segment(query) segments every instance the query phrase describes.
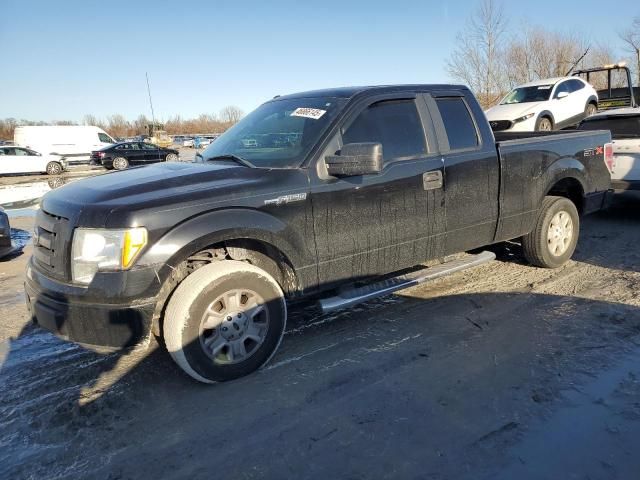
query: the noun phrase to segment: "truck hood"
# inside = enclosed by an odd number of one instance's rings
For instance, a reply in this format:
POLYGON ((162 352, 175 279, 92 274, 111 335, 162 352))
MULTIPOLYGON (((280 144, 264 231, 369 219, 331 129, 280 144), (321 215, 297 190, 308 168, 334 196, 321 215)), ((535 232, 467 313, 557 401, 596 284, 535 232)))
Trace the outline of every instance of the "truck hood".
POLYGON ((103 227, 126 227, 152 224, 159 227, 165 224, 170 226, 185 218, 207 210, 229 205, 243 206, 242 199, 256 196, 261 193, 266 195, 282 187, 281 178, 296 173, 301 176, 300 170, 271 170, 247 167, 231 164, 158 163, 152 165, 101 175, 71 183, 48 193, 42 198, 41 207, 48 213, 69 219, 77 226, 98 228, 103 227))
POLYGON ((527 103, 511 104, 498 105, 489 109, 485 112, 488 120, 490 121, 497 120, 513 120, 532 112, 537 112, 543 109, 543 107, 546 102, 531 102, 527 103))

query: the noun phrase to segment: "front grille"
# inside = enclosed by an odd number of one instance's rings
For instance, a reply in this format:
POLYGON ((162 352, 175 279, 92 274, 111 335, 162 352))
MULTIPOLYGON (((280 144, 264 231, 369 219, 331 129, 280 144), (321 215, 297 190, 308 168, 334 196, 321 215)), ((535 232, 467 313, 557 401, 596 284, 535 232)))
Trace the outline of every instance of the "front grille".
POLYGON ((68 275, 66 267, 68 254, 71 243, 71 230, 69 220, 63 217, 53 215, 40 209, 36 215, 33 256, 36 262, 39 266, 53 277, 61 279, 66 279, 68 275))
POLYGON ((505 120, 500 120, 498 121, 491 121, 489 122, 490 126, 493 131, 502 131, 507 130, 511 128, 513 124, 511 121, 505 120))

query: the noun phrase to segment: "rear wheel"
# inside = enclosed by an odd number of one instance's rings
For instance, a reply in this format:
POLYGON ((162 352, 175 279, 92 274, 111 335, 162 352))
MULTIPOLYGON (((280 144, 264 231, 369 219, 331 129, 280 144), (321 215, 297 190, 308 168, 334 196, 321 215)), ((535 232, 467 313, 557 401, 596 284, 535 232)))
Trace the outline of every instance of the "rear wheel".
POLYGON ((171 153, 167 155, 165 159, 168 162, 173 162, 177 161, 178 156, 176 154, 172 153, 171 153))
POLYGON ((128 168, 129 164, 128 160, 126 158, 122 157, 116 157, 113 161, 113 168, 117 170, 123 170, 127 168, 128 168))
POLYGON ((522 238, 522 245, 525 258, 533 265, 546 268, 556 268, 565 264, 571 257, 575 250, 579 235, 580 220, 575 204, 565 197, 548 196, 544 198, 534 230, 522 238))
POLYGON ((280 343, 286 326, 287 310, 283 292, 277 282, 265 271, 248 263, 237 261, 222 261, 201 267, 185 279, 176 289, 167 306, 163 328, 166 347, 174 360, 185 372, 198 381, 210 383, 235 379, 253 372, 265 364, 272 357, 280 343))
POLYGON ((49 175, 58 175, 62 173, 62 165, 58 162, 52 161, 47 164, 46 169, 46 173, 49 175))
POLYGON ((553 124, 550 118, 546 117, 540 117, 537 121, 535 126, 535 130, 538 131, 552 131, 553 127, 553 124))

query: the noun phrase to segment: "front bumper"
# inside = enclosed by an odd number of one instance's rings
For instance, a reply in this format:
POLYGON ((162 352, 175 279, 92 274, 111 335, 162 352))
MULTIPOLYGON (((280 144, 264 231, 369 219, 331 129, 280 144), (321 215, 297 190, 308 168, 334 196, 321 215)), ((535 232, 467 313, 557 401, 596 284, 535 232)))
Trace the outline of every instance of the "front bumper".
MULTIPOLYGON (((82 287, 55 280, 42 273, 30 260, 27 267, 25 286, 26 300, 33 322, 63 339, 86 345, 119 349, 134 346, 149 336, 156 303, 155 296, 132 299, 130 295, 123 295, 119 298, 105 297, 98 301, 96 291, 92 291, 92 287, 82 287)), ((127 287, 127 272, 119 272, 113 276, 114 285, 113 292, 127 287)))

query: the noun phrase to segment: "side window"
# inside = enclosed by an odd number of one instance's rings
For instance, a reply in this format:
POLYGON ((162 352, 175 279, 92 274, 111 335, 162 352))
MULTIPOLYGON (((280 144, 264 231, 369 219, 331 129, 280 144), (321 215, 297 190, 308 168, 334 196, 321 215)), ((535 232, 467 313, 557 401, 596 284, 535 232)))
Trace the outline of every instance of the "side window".
POLYGON ((2 156, 6 155, 5 149, 4 148, 0 148, 0 156, 2 156))
POLYGON ((125 150, 129 149, 129 144, 121 144, 116 147, 116 150, 125 150))
POLYGON ((581 81, 576 79, 571 79, 573 80, 569 80, 570 87, 570 91, 573 92, 578 91, 584 88, 585 84, 581 81))
POLYGON ((396 100, 392 101, 384 101, 373 104, 360 113, 343 134, 343 143, 377 142, 382 144, 384 160, 388 161, 408 157, 412 157, 426 154, 425 136, 415 104, 413 100, 396 100))
POLYGON ((476 127, 470 112, 464 100, 460 97, 454 98, 437 98, 436 101, 448 138, 450 149, 453 150, 473 148, 479 145, 478 135, 476 127))
POLYGON ((564 81, 557 86, 554 95, 554 99, 557 99, 560 92, 572 93, 571 92, 569 84, 569 81, 564 81))
POLYGON ((141 145, 143 150, 156 150, 157 148, 157 146, 153 144, 146 143, 142 143, 141 145))
POLYGON ((20 148, 14 148, 15 151, 14 155, 19 156, 28 156, 29 154, 27 150, 20 148))
POLYGON ((103 143, 113 143, 113 140, 107 135, 101 132, 99 132, 98 135, 99 141, 103 143))

